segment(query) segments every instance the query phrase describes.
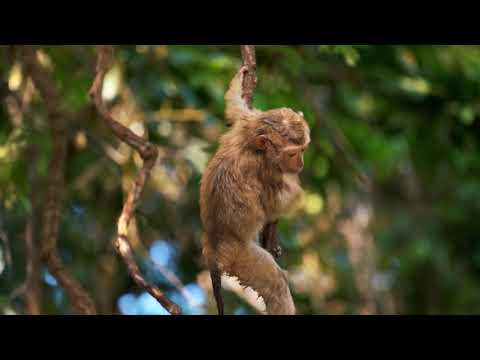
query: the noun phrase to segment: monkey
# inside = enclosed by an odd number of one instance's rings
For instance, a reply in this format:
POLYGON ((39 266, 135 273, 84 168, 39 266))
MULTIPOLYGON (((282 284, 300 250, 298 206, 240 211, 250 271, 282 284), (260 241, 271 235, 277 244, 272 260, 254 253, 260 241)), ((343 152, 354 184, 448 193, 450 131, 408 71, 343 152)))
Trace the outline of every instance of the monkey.
POLYGON ((266 235, 263 239, 258 239, 263 228, 269 224, 275 224, 281 215, 286 213, 303 193, 298 176, 304 166, 303 155, 310 142, 310 129, 302 114, 286 108, 263 111, 249 108, 242 96, 242 86, 244 75, 248 70, 244 65, 233 78, 225 95, 225 115, 233 124, 230 128, 220 139, 218 149, 208 163, 200 182, 200 212, 203 229, 202 244, 202 255, 211 276, 213 291, 219 315, 224 315, 224 306, 221 294, 221 275, 225 274, 236 277, 244 287, 252 287, 263 299, 266 306, 266 313, 272 315, 294 315, 296 311, 288 284, 287 274, 276 262, 271 253, 260 246, 256 241, 274 237, 266 235))

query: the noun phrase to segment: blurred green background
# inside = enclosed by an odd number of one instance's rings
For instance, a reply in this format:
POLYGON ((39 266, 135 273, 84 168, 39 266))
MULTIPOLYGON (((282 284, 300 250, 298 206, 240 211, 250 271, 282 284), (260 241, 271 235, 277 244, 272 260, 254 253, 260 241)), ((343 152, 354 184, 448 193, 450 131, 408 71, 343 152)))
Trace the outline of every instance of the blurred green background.
MULTIPOLYGON (((253 103, 259 109, 287 106, 304 113, 312 131, 312 144, 307 153, 302 180, 307 195, 302 203, 279 223, 284 254, 278 262, 289 272, 294 299, 300 314, 475 314, 480 312, 480 244, 478 240, 480 211, 480 118, 480 48, 476 46, 376 46, 271 45, 257 46, 258 84, 253 103)), ((147 130, 150 141, 159 146, 160 156, 131 226, 131 240, 144 274, 168 294, 188 314, 216 314, 209 279, 200 262, 199 179, 225 128, 223 96, 227 85, 241 63, 240 46, 184 45, 144 45, 140 46, 116 46, 115 63, 106 78, 103 95, 118 120, 135 131, 147 130)), ((67 267, 92 295, 101 314, 166 314, 162 307, 134 284, 112 246, 125 192, 139 168, 139 160, 126 145, 118 143, 96 114, 87 95, 94 76, 95 46, 37 46, 38 60, 50 70, 68 109, 69 142, 66 175, 66 191, 59 242, 60 253, 67 267)), ((46 176, 51 147, 44 105, 10 48, 0 47, 0 267, 0 314, 29 314, 29 306, 19 294, 26 275, 25 233, 29 219, 35 223, 34 240, 38 244, 46 176)), ((74 312, 60 287, 43 265, 39 267, 35 278, 42 314, 70 314, 74 312)), ((259 306, 248 293, 242 293, 233 281, 224 281, 227 314, 256 314, 259 306)))

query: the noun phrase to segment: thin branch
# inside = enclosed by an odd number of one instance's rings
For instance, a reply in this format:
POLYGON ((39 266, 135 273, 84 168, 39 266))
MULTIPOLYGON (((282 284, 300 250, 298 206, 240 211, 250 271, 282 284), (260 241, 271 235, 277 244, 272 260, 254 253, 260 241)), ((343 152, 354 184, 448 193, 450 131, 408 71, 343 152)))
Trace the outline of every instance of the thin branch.
POLYGON ((165 278, 170 284, 174 286, 177 290, 185 299, 191 307, 195 307, 195 301, 192 295, 185 286, 175 273, 174 273, 154 260, 152 260, 154 268, 158 270, 165 278))
POLYGON ((178 316, 181 312, 179 307, 165 296, 161 290, 157 287, 148 283, 142 275, 138 266, 135 260, 132 248, 128 239, 128 225, 137 206, 147 180, 158 156, 158 149, 153 145, 116 121, 112 116, 103 101, 102 96, 103 82, 112 60, 113 50, 112 46, 100 46, 98 50, 98 55, 95 80, 90 90, 90 95, 99 113, 106 123, 111 129, 116 137, 136 150, 143 160, 143 165, 128 195, 117 224, 117 235, 115 243, 115 247, 125 263, 131 276, 136 283, 147 291, 170 313, 178 316))
POLYGON ((25 247, 26 269, 26 277, 24 282, 11 293, 10 298, 12 299, 21 297, 24 299, 28 315, 41 315, 40 289, 39 284, 39 262, 35 247, 34 236, 34 227, 35 229, 33 210, 28 216, 25 231, 25 247))
POLYGON ((9 268, 13 267, 12 266, 12 259, 11 250, 10 246, 9 239, 0 222, 0 240, 2 241, 3 245, 3 255, 5 263, 5 265, 9 268))
MULTIPOLYGON (((25 280, 19 287, 12 292, 10 299, 22 297, 29 315, 41 315, 41 277, 40 273, 41 269, 40 258, 38 248, 39 243, 37 218, 41 203, 40 194, 36 189, 41 188, 39 176, 36 165, 38 161, 38 148, 36 142, 30 141, 27 146, 24 154, 26 161, 30 163, 29 170, 29 192, 31 208, 26 217, 24 240, 25 240, 25 245, 26 273, 25 280)), ((30 131, 34 132, 34 123, 30 113, 29 107, 32 93, 34 89, 34 85, 28 76, 24 82, 22 93, 13 93, 20 101, 18 105, 19 110, 23 115, 30 131)))
POLYGON ((21 46, 21 58, 27 72, 31 77, 46 106, 48 114, 48 121, 53 145, 52 156, 49 165, 42 234, 41 257, 46 264, 50 272, 65 291, 67 296, 73 307, 79 314, 94 315, 96 311, 94 303, 90 296, 82 286, 66 269, 58 253, 57 244, 63 198, 65 189, 65 183, 64 176, 67 146, 65 119, 66 115, 63 106, 62 100, 48 72, 37 61, 35 49, 29 46, 21 46))
POLYGON ((243 62, 243 65, 247 66, 249 70, 248 71, 244 79, 243 86, 243 97, 247 103, 250 108, 252 107, 253 95, 255 89, 257 84, 257 80, 256 67, 257 69, 255 46, 253 45, 241 45, 241 50, 243 62))
MULTIPOLYGON (((41 180, 35 165, 38 160, 38 146, 32 141, 26 149, 26 158, 33 163, 29 169, 30 197, 31 205, 31 209, 27 217, 25 232, 26 262, 26 291, 24 295, 27 310, 30 315, 41 315, 41 274, 41 265, 38 251, 39 239, 37 232, 39 225, 36 220, 41 201, 39 194, 36 190, 41 180)), ((26 121, 33 132, 34 126, 31 116, 27 116, 26 121)))
MULTIPOLYGON (((30 187, 30 195, 32 207, 27 217, 24 236, 25 242, 26 275, 25 281, 12 292, 9 297, 12 300, 19 297, 24 298, 27 313, 31 315, 39 315, 41 312, 40 271, 40 266, 39 255, 36 249, 35 239, 36 229, 35 215, 38 208, 39 193, 31 190, 38 188, 35 184, 37 183, 38 175, 36 171, 37 150, 35 142, 28 143, 25 153, 26 160, 33 164, 29 167, 30 187)), ((23 82, 21 87, 22 91, 11 91, 6 82, 0 84, 0 99, 9 97, 13 100, 20 113, 25 116, 30 129, 33 129, 33 122, 29 114, 30 96, 33 91, 33 84, 28 76, 23 82)), ((5 56, 8 64, 11 66, 14 58, 12 52, 12 56, 5 56)), ((10 261, 5 261, 11 265, 11 254, 10 261)))

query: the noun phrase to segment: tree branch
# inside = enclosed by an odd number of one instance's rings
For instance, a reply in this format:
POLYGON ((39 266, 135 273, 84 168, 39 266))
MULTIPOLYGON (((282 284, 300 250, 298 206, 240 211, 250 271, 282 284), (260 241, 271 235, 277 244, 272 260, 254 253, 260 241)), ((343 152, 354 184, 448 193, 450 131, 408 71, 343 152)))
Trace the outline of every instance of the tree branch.
POLYGON ((57 251, 57 242, 61 215, 61 211, 64 194, 64 175, 67 147, 65 115, 61 98, 50 76, 37 60, 35 50, 29 46, 21 46, 21 58, 27 72, 31 77, 47 108, 49 125, 53 146, 48 175, 42 234, 41 255, 42 259, 47 265, 50 272, 56 279, 65 292, 73 307, 78 313, 87 315, 96 314, 95 305, 90 296, 82 286, 66 269, 57 251))
POLYGON ((132 248, 128 239, 128 225, 137 206, 147 180, 158 156, 158 148, 133 132, 116 121, 112 116, 103 101, 102 96, 103 82, 112 60, 113 48, 110 46, 100 46, 98 50, 98 55, 95 80, 90 90, 90 95, 96 107, 98 112, 113 132, 116 137, 136 150, 143 160, 143 165, 128 195, 117 224, 117 235, 115 243, 115 248, 124 261, 131 276, 136 283, 147 291, 170 313, 178 316, 181 312, 179 307, 165 296, 161 290, 157 287, 148 283, 143 277, 135 260, 132 248))
MULTIPOLYGON (((39 230, 38 218, 41 201, 40 194, 36 189, 43 187, 38 173, 36 164, 38 163, 38 146, 33 140, 27 144, 24 155, 25 160, 31 164, 28 169, 29 187, 29 193, 31 208, 26 217, 25 232, 24 236, 25 244, 26 273, 25 280, 19 287, 12 292, 11 298, 22 297, 25 304, 27 314, 32 315, 41 315, 41 268, 39 248, 39 230)), ((12 96, 17 98, 19 111, 23 114, 25 122, 31 132, 35 131, 35 127, 34 122, 31 116, 29 107, 34 89, 34 85, 29 77, 25 78, 21 93, 12 92, 12 96)))
POLYGON ((256 67, 257 69, 255 46, 253 45, 241 45, 241 49, 243 64, 248 67, 248 71, 244 79, 243 86, 243 97, 247 103, 250 108, 252 107, 253 95, 255 89, 257 84, 257 80, 256 67))
MULTIPOLYGON (((243 65, 248 67, 248 71, 243 81, 242 87, 243 92, 242 96, 245 100, 248 106, 252 109, 253 96, 258 80, 256 71, 257 67, 255 45, 241 45, 241 50, 243 65)), ((277 223, 267 223, 262 230, 261 237, 262 246, 276 258, 280 256, 281 252, 281 249, 278 243, 277 230, 277 223)))
POLYGON ((3 255, 5 263, 6 266, 10 269, 12 266, 12 258, 10 244, 9 239, 6 233, 3 229, 3 227, 0 218, 0 240, 2 241, 3 245, 3 255))

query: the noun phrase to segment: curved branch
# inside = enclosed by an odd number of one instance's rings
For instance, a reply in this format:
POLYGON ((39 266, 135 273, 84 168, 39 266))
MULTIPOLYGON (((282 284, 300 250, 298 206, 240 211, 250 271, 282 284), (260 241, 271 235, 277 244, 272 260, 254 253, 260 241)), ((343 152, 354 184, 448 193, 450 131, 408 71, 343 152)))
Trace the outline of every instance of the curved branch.
POLYGON ((253 94, 257 84, 257 77, 256 70, 257 66, 256 59, 255 45, 241 45, 241 51, 242 55, 243 63, 249 69, 244 79, 243 86, 243 94, 242 96, 245 100, 247 104, 251 109, 252 106, 253 94))
POLYGON ((147 141, 116 121, 112 116, 103 101, 102 96, 102 91, 104 79, 112 60, 113 50, 112 46, 100 46, 98 50, 98 55, 95 80, 90 90, 90 96, 95 104, 98 112, 113 132, 116 137, 136 150, 143 160, 143 166, 138 174, 134 184, 129 193, 126 200, 117 224, 117 236, 115 242, 115 248, 124 261, 131 276, 138 286, 142 287, 160 303, 170 313, 178 316, 181 312, 179 307, 165 296, 161 290, 157 287, 148 283, 142 275, 138 266, 135 260, 133 251, 128 238, 128 225, 137 206, 147 180, 158 156, 158 149, 152 144, 147 141))
POLYGON ((21 58, 27 72, 32 79, 46 106, 48 114, 48 123, 53 144, 52 155, 49 165, 42 234, 41 257, 46 264, 50 272, 65 291, 68 298, 75 310, 80 314, 91 315, 96 314, 95 304, 88 293, 82 286, 66 269, 57 251, 57 244, 63 198, 65 189, 64 175, 67 147, 67 141, 65 121, 65 113, 61 98, 50 76, 37 60, 35 50, 29 46, 21 46, 21 58))

